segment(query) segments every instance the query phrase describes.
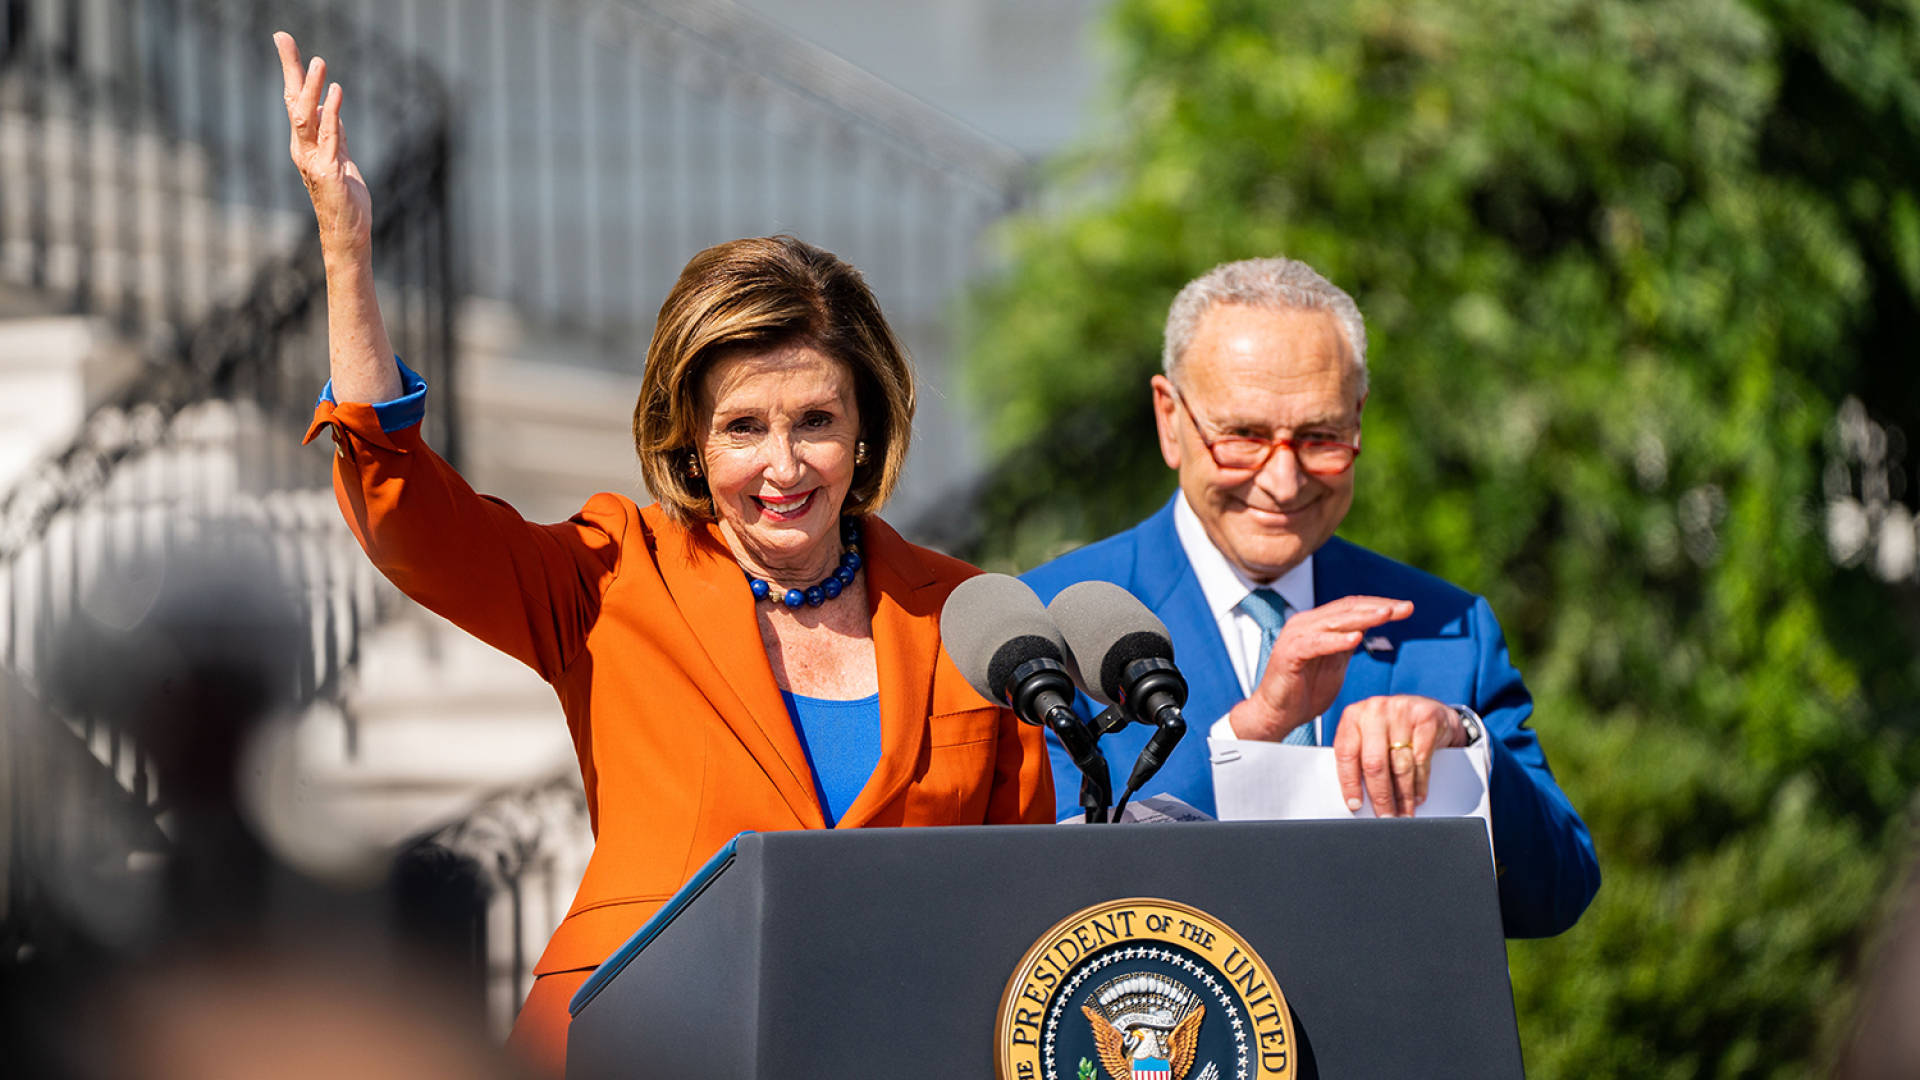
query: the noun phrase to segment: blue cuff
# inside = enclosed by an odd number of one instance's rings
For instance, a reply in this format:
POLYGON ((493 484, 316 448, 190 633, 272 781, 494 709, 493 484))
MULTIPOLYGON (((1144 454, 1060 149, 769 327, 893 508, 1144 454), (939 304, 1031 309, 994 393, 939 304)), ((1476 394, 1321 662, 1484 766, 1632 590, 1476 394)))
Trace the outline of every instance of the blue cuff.
MULTIPOLYGON (((419 424, 424 419, 427 384, 423 377, 409 367, 396 355, 395 359, 402 381, 402 395, 390 401, 371 404, 384 432, 391 433, 419 424)), ((336 404, 330 378, 323 388, 316 404, 322 403, 336 404)))

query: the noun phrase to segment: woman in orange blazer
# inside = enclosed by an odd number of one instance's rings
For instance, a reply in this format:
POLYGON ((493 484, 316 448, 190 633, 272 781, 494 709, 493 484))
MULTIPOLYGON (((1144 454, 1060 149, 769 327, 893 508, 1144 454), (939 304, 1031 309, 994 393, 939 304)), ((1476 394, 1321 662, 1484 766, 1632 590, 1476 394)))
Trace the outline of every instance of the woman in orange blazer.
POLYGON ((426 386, 394 359, 373 293, 369 196, 342 144, 337 83, 322 96, 324 61, 303 68, 293 39, 279 34, 295 157, 315 205, 327 267, 331 377, 306 438, 331 428, 341 510, 369 556, 409 596, 539 671, 556 689, 573 735, 597 845, 569 912, 544 952, 511 1041, 555 1074, 563 1068, 568 999, 589 973, 726 840, 744 830, 1051 821, 1053 797, 1041 735, 971 690, 940 648, 937 618, 948 593, 974 569, 905 541, 873 515, 903 469, 914 407, 910 367, 858 272, 828 253, 787 237, 737 241, 697 254, 663 304, 635 411, 635 443, 655 505, 603 493, 563 524, 530 525, 503 503, 478 495, 419 438, 426 386))

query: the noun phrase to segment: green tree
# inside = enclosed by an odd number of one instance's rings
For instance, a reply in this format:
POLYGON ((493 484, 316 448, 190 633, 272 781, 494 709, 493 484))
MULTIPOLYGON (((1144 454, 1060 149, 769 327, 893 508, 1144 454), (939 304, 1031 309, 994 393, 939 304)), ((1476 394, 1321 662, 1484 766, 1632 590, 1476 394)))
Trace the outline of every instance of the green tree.
POLYGON ((1342 534, 1489 595, 1539 701, 1537 723, 1557 771, 1594 831, 1605 878, 1597 904, 1570 934, 1510 947, 1527 1061, 1535 1076, 1804 1076, 1844 1021, 1862 933, 1885 886, 1919 764, 1911 593, 1833 563, 1822 531, 1837 406, 1851 394, 1892 425, 1920 420, 1911 333, 1920 325, 1920 8, 1823 0, 1290 0, 1120 0, 1110 19, 1120 58, 1117 134, 1058 171, 1050 207, 1011 228, 1007 268, 981 295, 969 358, 1000 460, 981 494, 976 558, 1016 569, 1139 520, 1173 489, 1152 438, 1147 389, 1167 305, 1180 284, 1222 260, 1283 252, 1306 260, 1355 295, 1368 319, 1373 366, 1356 505, 1342 534))

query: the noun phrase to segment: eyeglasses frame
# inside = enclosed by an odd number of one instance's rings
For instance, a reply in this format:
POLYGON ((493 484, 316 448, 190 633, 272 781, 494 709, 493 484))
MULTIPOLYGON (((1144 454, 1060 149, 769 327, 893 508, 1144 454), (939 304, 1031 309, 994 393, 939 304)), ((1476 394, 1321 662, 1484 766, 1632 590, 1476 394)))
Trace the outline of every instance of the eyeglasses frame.
POLYGON ((1336 476, 1353 468, 1362 449, 1359 443, 1328 439, 1297 439, 1287 436, 1268 438, 1241 435, 1210 437, 1188 405, 1178 387, 1169 382, 1170 392, 1185 413, 1216 466, 1224 471, 1253 473, 1265 468, 1276 450, 1285 449, 1293 454, 1297 466, 1305 473, 1316 476, 1336 476), (1230 440, 1266 444, 1267 452, 1256 465, 1249 466, 1229 465, 1220 461, 1215 447, 1218 443, 1230 440), (1338 469, 1323 471, 1310 468, 1300 454, 1301 447, 1309 445, 1336 446, 1351 452, 1347 463, 1338 469))

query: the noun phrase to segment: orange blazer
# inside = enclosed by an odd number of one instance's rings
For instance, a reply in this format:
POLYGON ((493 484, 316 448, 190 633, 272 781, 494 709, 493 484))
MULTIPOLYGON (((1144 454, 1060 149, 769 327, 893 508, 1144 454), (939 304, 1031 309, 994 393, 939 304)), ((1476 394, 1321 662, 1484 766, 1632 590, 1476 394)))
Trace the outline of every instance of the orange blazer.
MULTIPOLYGON (((320 403, 306 439, 333 428, 336 490, 345 519, 375 565, 411 598, 537 670, 558 693, 576 750, 597 846, 569 911, 535 968, 537 975, 591 969, 620 944, 722 844, 741 831, 826 827, 806 759, 767 660, 746 580, 713 526, 682 529, 655 504, 642 509, 624 495, 598 494, 568 522, 530 525, 505 503, 477 494, 420 439, 418 424, 387 433, 369 405, 320 403)), ((869 518, 863 535, 871 621, 878 670, 882 755, 866 787, 841 818, 840 827, 1051 822, 1054 802, 1043 736, 971 690, 939 645, 938 616, 947 595, 976 569, 905 541, 885 523, 869 518)))

